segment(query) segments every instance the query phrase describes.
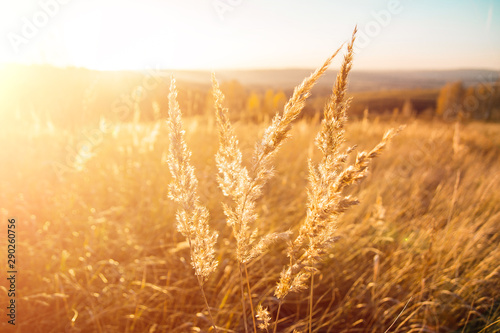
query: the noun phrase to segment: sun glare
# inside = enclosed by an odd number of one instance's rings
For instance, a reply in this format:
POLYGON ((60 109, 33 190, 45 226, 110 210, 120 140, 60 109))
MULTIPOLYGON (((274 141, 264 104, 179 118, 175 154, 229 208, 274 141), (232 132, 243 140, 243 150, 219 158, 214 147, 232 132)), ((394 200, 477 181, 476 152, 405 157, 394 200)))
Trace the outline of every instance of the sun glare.
POLYGON ((210 59, 217 42, 207 36, 214 29, 213 14, 207 18, 195 13, 189 7, 190 13, 182 6, 171 8, 169 12, 163 12, 137 3, 129 2, 119 3, 119 9, 111 3, 97 4, 92 1, 88 3, 72 3, 49 8, 35 5, 31 8, 22 8, 14 3, 7 5, 2 4, 0 15, 2 30, 6 32, 8 39, 1 45, 0 62, 35 63, 49 63, 59 66, 72 66, 103 70, 140 69, 157 67, 193 69, 212 66, 210 59), (5 13, 18 13, 19 15, 9 15, 5 13))
POLYGON ((46 63, 58 66, 75 66, 102 70, 139 69, 158 67, 180 69, 311 67, 328 54, 330 46, 345 42, 341 39, 357 24, 359 29, 358 47, 362 45, 362 52, 357 52, 358 69, 418 69, 457 68, 500 68, 499 56, 500 48, 493 40, 498 40, 498 9, 492 5, 485 7, 477 3, 471 11, 461 7, 445 17, 450 10, 441 5, 435 7, 431 14, 426 6, 405 4, 399 1, 390 1, 399 4, 394 6, 381 1, 362 8, 347 3, 340 12, 334 4, 313 6, 294 1, 285 4, 277 2, 270 4, 227 1, 225 7, 214 6, 215 1, 202 1, 167 3, 151 1, 139 2, 129 0, 100 2, 96 0, 81 2, 62 0, 31 1, 3 2, 0 6, 0 31, 5 37, 0 44, 0 62, 33 63, 46 63), (466 19, 471 23, 465 29, 461 23, 466 19))

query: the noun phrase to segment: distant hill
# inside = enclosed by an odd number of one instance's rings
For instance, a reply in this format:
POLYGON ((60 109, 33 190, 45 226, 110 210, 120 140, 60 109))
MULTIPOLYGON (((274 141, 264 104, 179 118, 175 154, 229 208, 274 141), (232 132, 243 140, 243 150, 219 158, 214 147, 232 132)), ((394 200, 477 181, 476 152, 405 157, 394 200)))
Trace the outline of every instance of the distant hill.
MULTIPOLYGON (((464 69, 462 70, 440 70, 418 71, 352 71, 350 78, 350 84, 349 88, 351 92, 403 89, 432 89, 439 88, 448 82, 461 81, 467 86, 483 82, 494 82, 500 78, 500 71, 488 70, 464 69)), ((217 78, 221 81, 237 80, 244 86, 255 89, 264 88, 270 88, 286 90, 292 89, 314 70, 311 69, 271 69, 267 70, 220 70, 216 72, 217 78)), ((164 71, 164 75, 174 74, 180 80, 201 84, 208 84, 210 80, 210 71, 164 71)), ((336 71, 328 71, 317 85, 317 89, 330 89, 335 79, 336 71)))
MULTIPOLYGON (((429 89, 439 88, 449 82, 462 81, 465 86, 481 83, 494 82, 500 79, 500 71, 471 69, 454 70, 396 71, 359 71, 353 70, 350 75, 350 83, 349 88, 350 92, 392 90, 429 89)), ((313 72, 313 69, 259 69, 257 70, 216 70, 216 76, 220 82, 235 80, 240 82, 245 87, 256 90, 272 88, 286 91, 292 89, 313 72)), ((74 79, 90 78, 97 74, 101 77, 128 77, 150 73, 145 71, 97 71, 80 68, 73 68, 65 69, 43 65, 24 66, 20 65, 13 65, 15 71, 24 75, 37 76, 40 72, 46 77, 52 73, 56 76, 65 76, 74 79)), ((211 72, 200 70, 161 70, 153 72, 166 78, 172 74, 176 75, 177 80, 203 88, 209 87, 211 83, 211 72)), ((315 88, 322 90, 326 89, 330 90, 335 80, 337 72, 329 69, 318 82, 315 88)))
MULTIPOLYGON (((139 71, 96 71, 80 68, 60 68, 38 65, 28 66, 15 65, 0 67, 0 122, 10 120, 14 116, 17 120, 32 119, 49 120, 55 124, 73 126, 98 121, 101 116, 122 121, 129 121, 138 102, 142 119, 154 119, 158 107, 163 118, 168 107, 169 75, 174 74, 178 80, 179 103, 187 115, 204 114, 212 105, 210 98, 211 75, 209 71, 162 70, 153 72, 139 71)), ((353 71, 350 77, 349 94, 355 97, 350 110, 351 115, 363 115, 364 109, 369 109, 372 114, 393 112, 397 109, 401 110, 406 102, 411 102, 413 111, 418 114, 435 108, 439 89, 448 82, 461 81, 466 86, 482 83, 496 82, 500 76, 500 72, 491 70, 449 70, 445 71, 353 71)), ((309 69, 278 69, 274 70, 220 70, 215 73, 225 94, 228 105, 234 113, 245 112, 250 94, 257 93, 262 99, 266 90, 273 89, 276 94, 282 90, 288 97, 294 88, 313 71, 309 69)), ((320 112, 335 80, 336 71, 327 71, 324 77, 319 80, 303 112, 305 116, 311 116, 320 112)))

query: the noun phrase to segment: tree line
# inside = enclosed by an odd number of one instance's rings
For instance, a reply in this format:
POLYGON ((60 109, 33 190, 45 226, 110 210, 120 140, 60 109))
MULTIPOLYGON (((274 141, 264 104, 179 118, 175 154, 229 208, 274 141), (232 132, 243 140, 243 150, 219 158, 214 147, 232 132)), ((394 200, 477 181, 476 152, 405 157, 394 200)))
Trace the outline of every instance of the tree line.
MULTIPOLYGON (((102 116, 115 122, 146 121, 165 119, 168 108, 167 96, 168 86, 168 75, 157 75, 135 72, 96 72, 78 68, 61 69, 45 66, 19 66, 7 71, 3 69, 0 78, 0 121, 17 122, 49 122, 57 126, 69 128, 98 122, 102 116)), ((500 121, 500 79, 495 82, 483 82, 467 87, 461 82, 448 83, 438 91, 420 97, 416 94, 379 92, 368 97, 355 96, 352 106, 352 115, 362 117, 365 109, 369 109, 371 114, 387 113, 408 116, 418 116, 424 110, 432 116, 444 119, 474 119, 492 121, 500 121)), ((229 116, 234 120, 261 122, 268 121, 278 110, 282 110, 288 97, 293 92, 261 87, 246 87, 236 80, 221 82, 221 89, 226 97, 225 105, 229 110, 229 116)), ((178 100, 181 108, 186 116, 213 116, 213 102, 208 77, 206 84, 179 81, 178 87, 179 91, 178 100)), ((327 99, 325 92, 317 90, 311 97, 303 111, 303 117, 314 117, 320 114, 327 99)))

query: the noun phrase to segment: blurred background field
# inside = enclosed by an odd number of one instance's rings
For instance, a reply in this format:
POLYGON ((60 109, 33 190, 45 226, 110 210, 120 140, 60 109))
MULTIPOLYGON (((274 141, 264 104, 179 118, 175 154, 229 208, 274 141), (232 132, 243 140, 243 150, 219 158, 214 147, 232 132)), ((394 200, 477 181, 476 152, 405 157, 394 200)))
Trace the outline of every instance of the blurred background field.
MULTIPOLYGON (((175 206, 167 197, 170 176, 165 160, 168 148, 166 72, 99 72, 80 69, 58 69, 46 66, 2 68, 0 152, 0 219, 16 218, 18 229, 18 332, 206 332, 210 326, 189 260, 189 247, 175 228, 175 206)), ((353 75, 350 91, 353 98, 347 129, 348 143, 357 143, 359 151, 373 148, 388 128, 406 124, 406 129, 394 139, 387 151, 373 163, 369 177, 354 187, 354 193, 362 202, 340 218, 337 241, 316 279, 313 324, 314 332, 383 332, 396 320, 392 332, 496 332, 500 330, 500 191, 500 115, 500 87, 495 72, 482 73, 491 79, 480 81, 467 79, 481 74, 450 73, 452 80, 412 79, 399 85, 396 77, 378 73, 377 80, 364 72, 353 75)), ((218 270, 206 283, 206 291, 217 325, 230 331, 243 332, 238 276, 230 227, 226 225, 221 205, 225 200, 217 184, 214 156, 219 141, 214 121, 208 73, 179 72, 179 103, 183 112, 188 144, 199 182, 201 199, 211 212, 210 225, 220 233, 217 246, 218 270)), ((305 215, 307 175, 307 159, 319 156, 313 144, 321 120, 320 113, 332 84, 334 72, 330 72, 319 83, 276 160, 276 176, 266 186, 259 204, 258 226, 263 232, 296 230, 305 215)), ((223 72, 222 86, 244 155, 249 159, 256 139, 260 136, 276 110, 282 108, 295 84, 293 71, 281 71, 279 83, 262 84, 277 74, 261 73, 260 79, 248 79, 241 73, 223 72)), ((272 295, 281 270, 287 261, 284 244, 278 244, 249 265, 254 304, 266 305, 274 315, 278 302, 272 295)), ((283 306, 278 332, 307 329, 308 292, 288 297, 283 306)), ((6 289, 1 285, 0 299, 7 299, 6 289)), ((1 331, 9 328, 2 318, 1 331)), ((7 238, 2 227, 1 244, 7 238)))

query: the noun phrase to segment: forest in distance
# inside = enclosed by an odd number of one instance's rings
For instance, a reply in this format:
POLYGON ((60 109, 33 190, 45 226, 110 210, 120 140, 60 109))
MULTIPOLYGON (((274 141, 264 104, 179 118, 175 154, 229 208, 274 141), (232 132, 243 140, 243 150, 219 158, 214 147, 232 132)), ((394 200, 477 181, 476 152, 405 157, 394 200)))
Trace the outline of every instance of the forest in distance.
MULTIPOLYGON (((70 127, 94 123, 102 116, 111 120, 130 121, 134 112, 123 112, 124 108, 133 110, 136 104, 140 109, 142 121, 151 121, 159 117, 158 110, 166 110, 169 75, 175 75, 178 81, 181 107, 187 116, 211 114, 212 104, 209 81, 210 73, 206 71, 171 71, 159 70, 137 71, 94 71, 81 68, 61 68, 38 65, 25 66, 19 65, 7 65, 0 69, 1 99, 4 110, 15 110, 16 119, 35 118, 42 122, 47 122, 70 127)), ((348 93, 353 97, 350 110, 350 116, 362 118, 367 111, 372 116, 418 116, 428 119, 437 118, 454 119, 458 116, 467 119, 494 121, 500 120, 500 74, 496 71, 481 70, 409 71, 352 72, 348 93)), ((260 121, 270 118, 283 105, 297 83, 312 70, 293 70, 221 71, 217 73, 233 119, 260 121)), ((301 116, 306 117, 319 116, 330 92, 336 72, 330 69, 313 89, 313 96, 309 99, 301 116)), ((7 113, 2 111, 0 118, 7 113)))

